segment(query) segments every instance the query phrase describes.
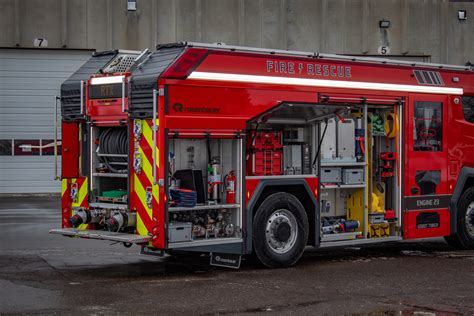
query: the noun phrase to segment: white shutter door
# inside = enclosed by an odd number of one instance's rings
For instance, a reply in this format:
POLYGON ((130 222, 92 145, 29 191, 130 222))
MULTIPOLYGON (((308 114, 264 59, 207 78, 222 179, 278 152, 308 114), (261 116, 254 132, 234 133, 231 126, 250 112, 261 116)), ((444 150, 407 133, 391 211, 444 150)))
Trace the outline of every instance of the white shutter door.
MULTIPOLYGON (((33 154, 14 147, 19 143, 34 144, 46 143, 54 138, 54 96, 59 94, 60 84, 91 57, 91 51, 77 50, 6 49, 0 49, 0 193, 60 193, 60 181, 54 181, 54 156, 46 150, 36 150, 33 154)), ((60 156, 58 162, 58 173, 60 165, 60 156)), ((58 103, 58 116, 60 113, 60 108, 58 103)))

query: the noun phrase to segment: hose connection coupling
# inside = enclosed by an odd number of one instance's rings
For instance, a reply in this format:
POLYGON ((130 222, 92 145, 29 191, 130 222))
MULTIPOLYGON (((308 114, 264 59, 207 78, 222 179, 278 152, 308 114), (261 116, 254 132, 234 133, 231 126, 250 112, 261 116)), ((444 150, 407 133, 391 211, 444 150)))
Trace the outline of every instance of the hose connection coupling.
POLYGON ((85 224, 94 223, 98 221, 98 214, 94 213, 89 210, 88 210, 82 208, 75 210, 75 214, 69 219, 69 221, 72 227, 76 228, 80 226, 81 224, 85 224))

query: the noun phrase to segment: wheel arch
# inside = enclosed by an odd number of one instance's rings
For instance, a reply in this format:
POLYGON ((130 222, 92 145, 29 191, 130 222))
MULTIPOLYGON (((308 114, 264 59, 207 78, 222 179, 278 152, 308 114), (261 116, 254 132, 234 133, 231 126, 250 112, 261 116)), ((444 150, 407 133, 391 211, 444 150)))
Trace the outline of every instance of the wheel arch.
POLYGON ((457 232, 457 221, 458 203, 462 195, 468 187, 474 187, 474 168, 470 167, 463 167, 460 172, 457 180, 456 185, 451 198, 450 205, 450 231, 451 235, 455 235, 457 232))
MULTIPOLYGON (((302 204, 308 217, 309 230, 308 235, 308 244, 316 247, 319 246, 320 219, 319 216, 319 205, 310 188, 307 182, 303 179, 263 179, 257 186, 248 204, 247 211, 248 209, 249 223, 253 222, 253 218, 257 210, 264 200, 273 193, 284 192, 294 195, 302 204)), ((249 239, 251 244, 252 237, 250 234, 249 239)), ((253 227, 250 223, 249 227, 253 227)))

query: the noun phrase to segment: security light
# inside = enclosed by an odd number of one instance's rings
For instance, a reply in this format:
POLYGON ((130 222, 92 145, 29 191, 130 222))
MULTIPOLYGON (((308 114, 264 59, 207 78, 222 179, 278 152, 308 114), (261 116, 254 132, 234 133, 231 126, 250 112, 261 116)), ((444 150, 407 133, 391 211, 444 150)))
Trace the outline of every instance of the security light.
POLYGON ((137 7, 137 0, 127 0, 127 10, 130 11, 136 11, 137 7))
POLYGON ((389 28, 390 26, 390 21, 388 21, 383 19, 379 21, 379 27, 382 28, 389 28))
POLYGON ((460 21, 465 20, 467 20, 467 11, 465 10, 458 10, 458 18, 460 21))

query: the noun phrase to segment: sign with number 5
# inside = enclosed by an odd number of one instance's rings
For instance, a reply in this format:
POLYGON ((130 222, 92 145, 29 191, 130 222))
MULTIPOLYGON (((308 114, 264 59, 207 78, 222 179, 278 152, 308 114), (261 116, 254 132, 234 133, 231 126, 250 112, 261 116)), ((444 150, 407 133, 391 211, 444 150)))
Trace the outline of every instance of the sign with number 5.
POLYGON ((378 54, 385 55, 391 54, 390 53, 390 47, 386 46, 379 46, 378 49, 378 54))

